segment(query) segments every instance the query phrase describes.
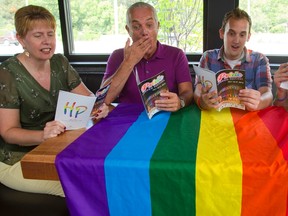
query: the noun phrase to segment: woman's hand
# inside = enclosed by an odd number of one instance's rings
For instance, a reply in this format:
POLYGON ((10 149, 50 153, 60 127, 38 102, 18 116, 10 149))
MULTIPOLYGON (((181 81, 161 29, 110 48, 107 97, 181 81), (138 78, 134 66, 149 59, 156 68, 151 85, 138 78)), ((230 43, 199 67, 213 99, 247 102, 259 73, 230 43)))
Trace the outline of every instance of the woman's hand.
POLYGON ((43 140, 45 140, 49 138, 55 137, 64 132, 66 128, 64 124, 58 121, 49 121, 51 122, 47 122, 43 131, 43 140))
POLYGON ((278 69, 274 74, 274 82, 277 88, 281 88, 280 87, 281 82, 288 81, 288 63, 284 63, 280 65, 278 69))
POLYGON ((288 63, 284 63, 280 65, 278 69, 274 74, 274 81, 276 88, 277 86, 276 97, 274 103, 274 105, 281 106, 285 107, 287 111, 288 109, 288 98, 287 100, 288 94, 288 90, 281 87, 280 86, 282 82, 288 81, 288 63))
POLYGON ((109 113, 109 106, 108 106, 104 103, 97 109, 93 109, 91 115, 93 120, 94 119, 98 119, 105 118, 109 113))

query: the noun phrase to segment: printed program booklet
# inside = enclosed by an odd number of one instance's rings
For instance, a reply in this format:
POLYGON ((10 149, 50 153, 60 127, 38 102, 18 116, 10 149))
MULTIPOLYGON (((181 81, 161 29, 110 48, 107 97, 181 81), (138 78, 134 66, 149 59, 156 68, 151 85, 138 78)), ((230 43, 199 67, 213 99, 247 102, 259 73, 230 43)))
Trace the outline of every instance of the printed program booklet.
MULTIPOLYGON (((138 83, 138 87, 140 92, 145 109, 149 119, 151 119, 156 113, 161 112, 155 106, 155 100, 157 100, 162 99, 160 95, 161 92, 165 92, 168 91, 168 87, 165 79, 165 75, 164 71, 161 71, 161 72, 157 74, 150 78, 138 83)), ((138 76, 138 72, 135 79, 139 79, 138 76)))
POLYGON ((108 85, 99 89, 96 93, 96 97, 90 96, 85 96, 65 91, 60 90, 58 98, 56 111, 55 120, 62 122, 66 126, 66 130, 73 130, 87 127, 89 122, 91 119, 91 113, 93 109, 98 109, 103 103, 110 85, 108 85))
POLYGON ((108 91, 110 87, 110 84, 107 85, 97 90, 97 92, 95 94, 96 97, 94 109, 99 109, 100 107, 103 103, 106 97, 108 91))
POLYGON ((210 92, 211 91, 217 90, 218 95, 222 97, 222 101, 217 108, 218 111, 221 111, 223 108, 230 107, 241 109, 245 110, 245 105, 240 103, 239 94, 239 89, 245 89, 245 71, 237 69, 225 69, 221 70, 216 73, 210 70, 193 65, 194 70, 198 78, 201 82, 202 86, 206 87, 207 86, 211 86, 210 92))

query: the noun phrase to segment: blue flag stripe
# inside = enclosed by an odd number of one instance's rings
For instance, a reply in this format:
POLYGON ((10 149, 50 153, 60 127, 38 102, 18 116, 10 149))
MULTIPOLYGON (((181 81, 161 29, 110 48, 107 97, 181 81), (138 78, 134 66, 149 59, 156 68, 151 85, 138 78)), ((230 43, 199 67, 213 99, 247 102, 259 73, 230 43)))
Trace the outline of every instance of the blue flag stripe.
POLYGON ((139 117, 109 154, 106 158, 104 164, 106 185, 109 209, 111 216, 128 215, 147 216, 151 215, 150 182, 149 172, 150 160, 161 136, 166 127, 170 116, 170 112, 162 112, 156 115, 150 120, 148 118, 145 112, 142 112, 139 117), (141 185, 141 187, 137 187, 137 185, 141 185), (139 190, 135 190, 135 188, 139 188, 139 190))

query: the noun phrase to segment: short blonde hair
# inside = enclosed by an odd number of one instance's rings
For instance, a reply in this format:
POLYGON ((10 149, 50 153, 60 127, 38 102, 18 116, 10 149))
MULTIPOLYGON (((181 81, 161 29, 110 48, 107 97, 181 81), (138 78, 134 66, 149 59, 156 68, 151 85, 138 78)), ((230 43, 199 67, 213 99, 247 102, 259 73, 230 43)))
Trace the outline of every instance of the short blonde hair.
POLYGON ((56 21, 54 17, 46 8, 39 6, 32 5, 28 5, 23 7, 16 11, 14 18, 16 32, 17 32, 19 36, 23 37, 26 36, 27 32, 32 29, 35 22, 42 21, 47 23, 52 27, 55 32, 56 30, 56 21))

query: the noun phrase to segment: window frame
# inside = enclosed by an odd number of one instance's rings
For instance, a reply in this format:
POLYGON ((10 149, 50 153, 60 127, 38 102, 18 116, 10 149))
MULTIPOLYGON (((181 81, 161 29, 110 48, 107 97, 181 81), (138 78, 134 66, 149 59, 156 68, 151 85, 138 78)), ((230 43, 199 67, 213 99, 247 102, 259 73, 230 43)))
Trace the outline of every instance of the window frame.
MULTIPOLYGON (((225 13, 231 10, 239 5, 239 0, 203 0, 204 13, 203 16, 203 51, 210 49, 219 48, 221 47, 223 43, 218 34, 219 27, 221 26, 222 19, 225 13)), ((73 50, 73 35, 67 32, 73 33, 72 28, 69 0, 58 0, 61 29, 63 46, 63 53, 72 64, 77 65, 105 65, 110 55, 88 54, 80 54, 76 53, 74 54, 69 51, 73 50)), ((282 63, 287 61, 287 56, 272 56, 266 55, 269 59, 271 66, 277 66, 282 63)), ((189 64, 193 64, 199 62, 202 54, 186 54, 189 64)), ((0 62, 5 60, 11 56, 0 56, 0 62)))

